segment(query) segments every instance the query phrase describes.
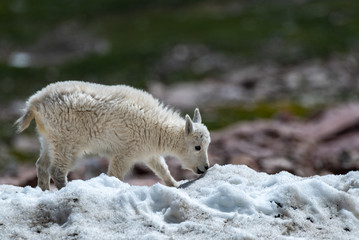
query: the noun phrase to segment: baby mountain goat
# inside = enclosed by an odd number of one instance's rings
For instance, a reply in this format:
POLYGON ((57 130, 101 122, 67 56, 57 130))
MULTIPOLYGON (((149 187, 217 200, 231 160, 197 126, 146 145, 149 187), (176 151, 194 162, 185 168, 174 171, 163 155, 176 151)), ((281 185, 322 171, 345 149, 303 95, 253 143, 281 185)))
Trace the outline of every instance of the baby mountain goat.
POLYGON ((110 160, 108 174, 116 177, 122 180, 133 164, 138 161, 143 161, 169 186, 174 186, 178 187, 178 183, 173 179, 162 155, 172 155, 177 157, 181 160, 184 167, 198 174, 204 173, 209 167, 207 152, 210 141, 210 135, 205 125, 201 124, 201 118, 199 110, 195 108, 193 122, 187 114, 184 120, 178 113, 164 106, 156 99, 146 92, 122 85, 111 86, 75 81, 68 81, 51 84, 30 97, 27 102, 24 115, 18 119, 16 123, 19 133, 26 129, 34 118, 35 119, 41 145, 40 156, 36 163, 37 168, 38 184, 42 190, 50 190, 50 176, 59 190, 67 184, 67 173, 74 167, 76 159, 85 153, 96 153, 107 156, 110 160))

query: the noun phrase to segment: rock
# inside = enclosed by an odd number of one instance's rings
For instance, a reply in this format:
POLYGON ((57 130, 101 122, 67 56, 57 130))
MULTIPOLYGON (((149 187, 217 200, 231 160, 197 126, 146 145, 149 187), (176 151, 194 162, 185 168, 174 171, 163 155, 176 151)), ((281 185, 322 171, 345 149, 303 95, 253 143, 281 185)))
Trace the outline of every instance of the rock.
POLYGON ((277 173, 281 171, 287 171, 293 173, 295 172, 295 168, 294 163, 289 160, 285 158, 281 157, 277 158, 272 158, 264 159, 261 161, 260 162, 262 168, 268 173, 277 173))
POLYGON ((7 184, 19 186, 25 186, 29 185, 30 186, 35 187, 37 183, 36 173, 36 169, 35 166, 24 164, 25 165, 21 165, 17 166, 15 171, 13 172, 8 172, 1 176, 0 179, 0 184, 7 184))
POLYGON ((212 133, 212 141, 209 150, 210 161, 213 163, 224 164, 232 163, 239 164, 247 164, 252 168, 259 171, 264 171, 268 173, 276 173, 283 170, 288 171, 300 176, 310 176, 314 174, 341 173, 359 169, 359 105, 355 104, 348 104, 324 111, 315 118, 308 121, 296 121, 260 120, 235 124, 223 130, 212 133))
POLYGON ((343 99, 343 92, 350 99, 356 99, 359 88, 357 81, 359 77, 359 70, 357 66, 359 57, 357 55, 333 56, 328 60, 309 60, 293 66, 283 66, 270 62, 256 63, 255 65, 243 64, 236 59, 224 56, 204 47, 182 45, 164 56, 153 74, 157 81, 149 85, 149 91, 164 102, 173 106, 185 109, 192 108, 194 104, 200 107, 209 107, 224 106, 228 104, 236 105, 261 101, 270 101, 288 99, 294 99, 304 105, 328 104, 343 99), (168 86, 161 84, 163 76, 173 74, 181 69, 206 69, 200 73, 215 72, 217 74, 208 74, 200 81, 191 82, 187 81, 182 83, 178 83, 168 86), (211 59, 212 64, 207 64, 205 68, 199 68, 197 63, 202 55, 207 56, 202 59, 211 59))
POLYGON ((318 119, 308 124, 307 129, 307 134, 316 141, 327 141, 334 138, 347 132, 355 131, 359 129, 359 104, 347 104, 329 110, 324 112, 318 119))
POLYGON ((230 164, 237 165, 245 165, 253 169, 258 169, 260 168, 258 164, 255 159, 249 156, 243 155, 234 155, 229 161, 230 164))

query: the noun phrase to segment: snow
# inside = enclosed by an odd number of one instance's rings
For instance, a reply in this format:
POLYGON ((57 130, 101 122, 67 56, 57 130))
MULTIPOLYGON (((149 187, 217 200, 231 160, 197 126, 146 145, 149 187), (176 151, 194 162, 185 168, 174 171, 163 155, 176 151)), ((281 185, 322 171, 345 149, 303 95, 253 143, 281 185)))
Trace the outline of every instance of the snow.
POLYGON ((287 172, 271 175, 257 172, 245 166, 228 165, 224 166, 215 165, 202 177, 193 182, 182 181, 183 187, 179 189, 158 184, 151 186, 132 186, 117 179, 103 174, 87 181, 77 180, 71 182, 63 189, 42 192, 39 188, 24 187, 24 188, 7 185, 0 185, 0 239, 139 239, 293 239, 356 239, 359 235, 359 172, 350 172, 345 175, 332 175, 303 178, 295 176, 287 172))

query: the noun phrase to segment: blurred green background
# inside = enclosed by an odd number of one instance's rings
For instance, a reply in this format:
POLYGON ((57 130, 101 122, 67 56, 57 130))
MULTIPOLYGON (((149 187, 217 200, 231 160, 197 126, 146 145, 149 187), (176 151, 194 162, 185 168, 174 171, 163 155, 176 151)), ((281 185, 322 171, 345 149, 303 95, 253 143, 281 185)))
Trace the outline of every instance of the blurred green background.
MULTIPOLYGON (((10 161, 35 160, 37 153, 24 153, 13 147, 14 129, 12 125, 19 113, 18 109, 25 100, 36 91, 52 82, 72 79, 109 84, 128 84, 138 88, 149 89, 154 82, 162 84, 165 88, 182 82, 193 83, 209 79, 220 81, 222 76, 235 67, 270 63, 278 69, 288 69, 313 60, 325 62, 330 59, 349 55, 356 67, 359 42, 359 1, 355 0, 340 1, 336 0, 219 0, 154 0, 150 1, 140 0, 1 0, 0 6, 0 147, 2 152, 0 168, 4 166, 10 161), (200 54, 209 52, 223 60, 223 66, 205 67, 199 71, 191 64, 200 58, 200 54), (174 51, 178 59, 185 58, 188 60, 169 63, 169 57, 174 51), (175 51, 183 47, 183 51, 175 51), (192 51, 189 57, 188 51, 192 51)), ((274 95, 272 101, 265 100, 253 101, 249 104, 227 103, 203 110, 204 119, 210 130, 219 129, 238 121, 277 116, 280 111, 288 112, 294 116, 305 118, 328 102, 324 101, 311 104, 303 104, 296 96, 283 94, 279 97, 274 95)), ((357 87, 347 87, 334 96, 331 103, 356 99, 357 87)), ((34 135, 33 127, 24 134, 34 135)))

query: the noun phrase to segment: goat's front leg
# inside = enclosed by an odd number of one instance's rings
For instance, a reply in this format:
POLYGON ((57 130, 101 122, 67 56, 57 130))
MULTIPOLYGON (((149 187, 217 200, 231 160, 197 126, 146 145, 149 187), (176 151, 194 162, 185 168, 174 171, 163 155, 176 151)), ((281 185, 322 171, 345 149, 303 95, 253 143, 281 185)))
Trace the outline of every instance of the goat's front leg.
POLYGON ((109 164, 108 175, 110 176, 114 176, 123 181, 126 174, 130 169, 133 164, 133 161, 130 161, 130 158, 127 158, 121 155, 116 155, 111 159, 109 164))
POLYGON ((169 170, 164 158, 160 156, 157 156, 150 158, 148 162, 147 163, 148 165, 156 174, 158 176, 164 181, 167 186, 170 186, 179 187, 179 185, 170 174, 169 170))

